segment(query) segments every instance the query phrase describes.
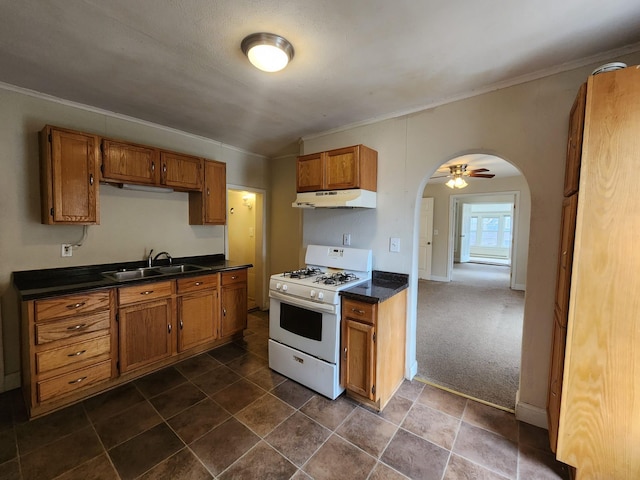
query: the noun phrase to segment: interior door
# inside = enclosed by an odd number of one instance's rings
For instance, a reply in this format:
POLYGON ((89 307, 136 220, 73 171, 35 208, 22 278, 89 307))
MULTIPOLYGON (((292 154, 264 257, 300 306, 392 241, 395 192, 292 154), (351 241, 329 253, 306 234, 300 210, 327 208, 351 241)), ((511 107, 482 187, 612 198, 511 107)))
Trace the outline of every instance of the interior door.
POLYGON ((419 250, 419 278, 429 280, 431 277, 432 251, 433 235, 433 217, 434 199, 431 197, 427 198, 422 198, 420 214, 420 227, 419 250))
POLYGON ((462 210, 460 230, 460 262, 462 263, 469 262, 470 258, 470 224, 471 204, 464 203, 462 206, 462 210))

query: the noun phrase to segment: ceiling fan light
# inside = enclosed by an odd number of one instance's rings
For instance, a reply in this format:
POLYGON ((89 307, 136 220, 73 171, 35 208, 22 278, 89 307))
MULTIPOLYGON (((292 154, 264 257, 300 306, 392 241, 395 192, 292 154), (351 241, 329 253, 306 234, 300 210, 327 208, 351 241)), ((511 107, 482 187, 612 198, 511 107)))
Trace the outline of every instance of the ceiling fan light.
POLYGON ((454 181, 454 187, 458 188, 460 189, 465 187, 468 185, 466 181, 462 178, 461 177, 457 177, 454 181))
POLYGON ((242 40, 241 47, 243 52, 254 66, 259 69, 266 72, 276 72, 284 69, 294 56, 294 50, 292 45, 284 37, 274 34, 262 32, 249 35, 242 40))
POLYGON ((455 187, 455 183, 454 179, 449 179, 446 183, 445 185, 450 188, 453 189, 455 187))

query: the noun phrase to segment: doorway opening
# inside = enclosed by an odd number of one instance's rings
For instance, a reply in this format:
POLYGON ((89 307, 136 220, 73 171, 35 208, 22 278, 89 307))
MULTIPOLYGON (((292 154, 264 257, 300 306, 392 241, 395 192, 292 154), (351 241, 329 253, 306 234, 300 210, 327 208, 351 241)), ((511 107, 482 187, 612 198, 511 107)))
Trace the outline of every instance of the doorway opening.
POLYGON ((266 283, 264 278, 265 272, 265 218, 264 191, 240 186, 229 186, 227 196, 226 259, 240 263, 249 263, 254 266, 248 270, 248 310, 266 310, 267 306, 265 287, 266 283))
POLYGON ((528 228, 530 212, 530 199, 526 181, 517 169, 498 157, 472 155, 454 159, 446 163, 466 163, 471 168, 489 168, 496 178, 470 179, 464 194, 446 187, 443 182, 427 182, 422 195, 418 252, 418 277, 416 338, 417 378, 448 390, 510 411, 514 410, 519 385, 525 286, 522 278, 526 278, 526 254, 528 250, 528 228), (473 166, 473 158, 481 157, 484 163, 473 166))

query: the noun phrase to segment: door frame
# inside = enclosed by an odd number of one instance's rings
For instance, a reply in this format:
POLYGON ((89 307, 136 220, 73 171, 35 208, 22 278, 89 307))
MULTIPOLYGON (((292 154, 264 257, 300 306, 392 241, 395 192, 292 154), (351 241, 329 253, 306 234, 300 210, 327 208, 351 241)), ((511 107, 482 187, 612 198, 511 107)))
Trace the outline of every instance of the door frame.
MULTIPOLYGON (((427 250, 429 250, 428 257, 428 269, 421 269, 419 260, 419 266, 418 275, 420 279, 431 280, 433 240, 433 226, 434 204, 434 197, 422 197, 420 209, 419 244, 419 249, 420 251, 423 247, 420 244, 424 232, 429 244, 427 250), (426 228, 431 231, 423 232, 422 216, 428 206, 430 203, 430 211, 428 216, 426 228)), ((422 252, 419 251, 419 259, 422 252)))
POLYGON ((512 227, 511 254, 510 277, 510 289, 517 289, 517 285, 516 281, 517 259, 518 232, 520 205, 520 191, 506 191, 502 192, 491 192, 450 195, 449 216, 448 254, 446 282, 451 282, 454 260, 454 254, 457 208, 458 202, 466 197, 475 197, 503 195, 512 195, 514 208, 512 227))
MULTIPOLYGON (((268 283, 267 272, 269 271, 267 263, 267 234, 266 227, 267 197, 265 189, 231 184, 227 184, 226 188, 227 206, 227 216, 228 214, 228 206, 229 190, 250 192, 256 194, 256 227, 255 231, 256 241, 256 265, 253 266, 256 270, 256 302, 260 310, 265 310, 269 308, 268 295, 268 283)), ((228 261, 229 249, 229 226, 227 221, 224 230, 224 251, 225 257, 228 261)))

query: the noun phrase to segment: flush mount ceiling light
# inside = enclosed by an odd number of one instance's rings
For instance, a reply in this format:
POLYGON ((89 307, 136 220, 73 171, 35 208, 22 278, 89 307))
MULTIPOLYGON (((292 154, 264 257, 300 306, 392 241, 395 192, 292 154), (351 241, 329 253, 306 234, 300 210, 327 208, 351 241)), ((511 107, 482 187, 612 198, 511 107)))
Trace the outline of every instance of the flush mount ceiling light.
POLYGON ((244 38, 241 43, 241 49, 255 67, 266 72, 276 72, 284 69, 294 56, 294 50, 292 45, 284 37, 270 33, 261 32, 252 34, 244 38))

